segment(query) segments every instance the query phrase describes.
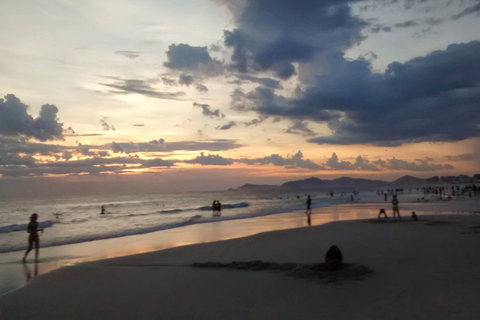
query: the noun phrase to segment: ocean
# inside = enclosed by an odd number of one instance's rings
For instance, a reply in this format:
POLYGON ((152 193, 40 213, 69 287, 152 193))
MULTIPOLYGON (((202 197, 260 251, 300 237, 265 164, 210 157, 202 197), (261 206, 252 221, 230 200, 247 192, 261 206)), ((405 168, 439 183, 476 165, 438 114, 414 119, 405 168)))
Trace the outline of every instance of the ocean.
MULTIPOLYGON (((27 248, 27 237, 26 230, 31 213, 37 213, 40 228, 44 228, 44 232, 40 234, 42 248, 46 247, 85 242, 146 233, 179 227, 193 224, 210 223, 223 220, 241 219, 264 215, 275 214, 305 209, 306 194, 311 195, 313 200, 312 208, 325 207, 350 201, 350 195, 332 197, 325 192, 318 190, 279 190, 203 192, 160 194, 148 194, 113 196, 80 196, 3 200, 0 210, 0 253, 23 250, 27 248), (219 200, 222 204, 222 213, 220 217, 212 217, 212 200, 219 200), (101 215, 101 206, 105 207, 107 214, 101 215)), ((376 197, 376 192, 370 195, 376 197)))

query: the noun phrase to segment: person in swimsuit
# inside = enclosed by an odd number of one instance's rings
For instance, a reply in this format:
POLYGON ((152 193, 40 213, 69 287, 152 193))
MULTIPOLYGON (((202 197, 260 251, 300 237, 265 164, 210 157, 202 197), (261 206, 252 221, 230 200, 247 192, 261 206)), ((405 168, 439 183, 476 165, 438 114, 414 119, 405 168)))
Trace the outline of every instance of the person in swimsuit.
POLYGON ((30 223, 28 224, 27 231, 30 234, 28 239, 29 245, 29 246, 24 256, 22 261, 25 263, 26 262, 26 258, 28 254, 32 249, 33 244, 35 243, 35 261, 38 261, 39 249, 39 240, 38 231, 44 232, 43 231, 43 229, 39 229, 38 226, 38 221, 37 223, 38 215, 35 213, 33 213, 30 218, 30 223))

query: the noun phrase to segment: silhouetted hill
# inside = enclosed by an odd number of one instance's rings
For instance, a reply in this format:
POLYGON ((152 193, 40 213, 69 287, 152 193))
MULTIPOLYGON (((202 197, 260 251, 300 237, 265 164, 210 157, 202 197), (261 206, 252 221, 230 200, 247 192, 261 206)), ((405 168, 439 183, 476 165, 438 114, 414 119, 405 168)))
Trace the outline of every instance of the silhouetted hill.
POLYGON ((379 187, 388 185, 390 183, 380 180, 373 180, 357 178, 343 177, 337 179, 331 180, 324 180, 317 178, 313 177, 306 179, 302 180, 290 181, 285 183, 280 187, 287 188, 306 188, 345 187, 379 187))
POLYGON ((261 190, 268 189, 279 188, 279 186, 277 185, 272 185, 264 184, 266 185, 249 184, 245 184, 235 189, 236 190, 261 190))
POLYGON ((423 184, 427 181, 424 179, 418 178, 408 175, 406 175, 392 182, 392 184, 401 185, 414 185, 423 184))
POLYGON ((318 178, 313 177, 301 180, 290 181, 285 183, 280 186, 283 188, 316 188, 328 186, 327 183, 328 185, 329 180, 322 180, 318 178))

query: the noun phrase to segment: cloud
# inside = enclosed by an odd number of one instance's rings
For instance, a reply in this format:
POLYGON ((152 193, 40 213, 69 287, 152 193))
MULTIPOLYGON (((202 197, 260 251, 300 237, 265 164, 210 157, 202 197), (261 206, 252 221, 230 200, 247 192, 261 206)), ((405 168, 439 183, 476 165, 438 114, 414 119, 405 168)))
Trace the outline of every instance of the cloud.
POLYGON ((373 73, 370 62, 365 60, 346 60, 341 53, 324 56, 330 68, 329 72, 316 77, 316 81, 292 98, 278 95, 270 88, 260 87, 246 94, 241 92, 231 99, 237 109, 254 110, 263 115, 274 115, 298 119, 306 119, 326 123, 333 134, 329 136, 313 138, 308 141, 321 144, 361 144, 366 143, 382 146, 395 146, 407 143, 423 142, 458 141, 479 136, 480 113, 478 107, 480 103, 480 73, 476 72, 480 67, 480 41, 449 45, 446 50, 435 51, 423 57, 418 57, 402 63, 394 62, 389 65, 384 73, 373 73), (454 124, 461 124, 461 128, 454 124))
POLYGON ((132 124, 133 126, 138 127, 143 127, 146 125, 144 124, 132 124))
POLYGON ((109 149, 117 153, 155 152, 187 151, 222 151, 240 148, 244 146, 244 145, 237 143, 236 140, 222 139, 190 141, 166 142, 162 139, 158 140, 154 140, 146 143, 133 143, 113 142, 110 144, 98 147, 104 149, 109 149))
POLYGON ((302 168, 314 170, 321 170, 325 169, 324 166, 315 163, 308 159, 303 159, 303 155, 301 151, 298 151, 297 153, 291 156, 283 157, 277 154, 273 154, 269 156, 263 158, 249 159, 237 159, 236 162, 248 164, 259 164, 264 165, 269 164, 290 168, 302 168))
POLYGON ((254 0, 246 0, 240 6, 239 1, 228 0, 223 2, 233 14, 236 29, 224 31, 224 45, 233 50, 231 67, 243 73, 247 72, 270 71, 282 79, 287 79, 297 72, 294 63, 309 62, 316 56, 325 52, 343 50, 348 48, 362 40, 361 30, 367 23, 352 15, 349 2, 355 2, 345 0, 331 1, 306 0, 302 1, 290 0, 281 1, 273 0, 258 1, 254 0))
POLYGON ((409 20, 401 23, 397 23, 396 22, 395 27, 400 28, 406 28, 418 26, 418 23, 416 21, 412 20, 409 20))
POLYGON ((445 156, 444 158, 449 161, 471 161, 480 160, 480 153, 467 153, 469 154, 464 154, 453 156, 445 156))
POLYGON ((142 52, 132 51, 122 50, 120 51, 115 51, 115 54, 121 55, 125 57, 130 59, 134 59, 138 57, 142 54, 142 52))
POLYGON ((34 118, 27 113, 28 106, 20 101, 14 94, 7 94, 4 99, 0 99, 0 134, 8 136, 16 136, 21 135, 42 141, 63 139, 63 123, 58 122, 57 114, 58 110, 56 106, 49 104, 44 104, 41 108, 38 118, 34 118))
POLYGON ((178 85, 176 80, 171 78, 166 77, 162 77, 161 79, 164 84, 164 85, 169 86, 176 86, 178 85))
POLYGON ((285 130, 285 133, 295 134, 305 136, 310 136, 315 135, 315 132, 309 128, 308 129, 308 124, 306 121, 296 120, 297 121, 293 121, 293 124, 285 130))
POLYGON ((191 86, 189 85, 193 84, 194 80, 193 76, 184 74, 182 74, 179 77, 178 82, 180 85, 191 86))
POLYGON ((230 159, 224 158, 218 155, 207 155, 206 157, 202 151, 200 155, 195 158, 190 160, 186 160, 185 163, 197 164, 206 165, 229 165, 233 163, 234 162, 230 159))
POLYGON ((206 46, 203 47, 199 46, 191 46, 187 44, 171 44, 166 52, 167 56, 167 61, 163 64, 170 69, 192 73, 200 77, 216 76, 223 73, 223 64, 219 61, 211 57, 206 46))
POLYGON ((159 99, 174 100, 180 100, 181 97, 185 95, 185 93, 181 91, 177 92, 164 92, 158 91, 153 87, 151 85, 151 81, 131 79, 126 79, 114 78, 118 80, 113 83, 101 83, 99 84, 116 90, 109 90, 108 93, 111 94, 122 94, 126 95, 131 94, 139 94, 150 97, 159 99))
POLYGON ((256 126, 260 124, 265 120, 269 118, 268 117, 262 116, 261 117, 253 119, 252 120, 247 122, 243 122, 243 124, 247 127, 252 126, 256 126))
POLYGON ((263 86, 271 88, 280 88, 280 81, 275 79, 258 77, 247 74, 238 74, 237 77, 238 79, 252 82, 260 84, 263 86))
POLYGON ((337 154, 333 153, 331 157, 326 161, 325 166, 333 170, 342 170, 377 171, 389 170, 402 171, 410 171, 425 172, 443 170, 451 170, 455 168, 449 164, 440 164, 430 163, 434 160, 430 158, 418 159, 414 161, 408 161, 394 158, 383 160, 381 158, 375 161, 370 161, 360 156, 357 157, 354 162, 343 160, 339 160, 337 154))
POLYGON ((100 122, 104 131, 110 131, 110 130, 114 131, 116 130, 114 126, 107 123, 107 119, 109 118, 105 117, 101 119, 100 118, 100 122))
POLYGON ((230 122, 224 125, 220 126, 219 126, 215 129, 220 130, 228 130, 237 125, 238 124, 234 121, 230 121, 230 122))
POLYGON ((201 93, 206 93, 208 92, 208 88, 205 85, 198 83, 196 85, 197 92, 198 91, 201 93))
POLYGON ((198 107, 202 108, 202 114, 209 117, 213 118, 215 117, 219 118, 223 118, 226 116, 222 113, 221 113, 219 109, 212 110, 208 104, 202 104, 194 102, 193 105, 194 107, 198 107))
POLYGON ((472 6, 466 8, 459 13, 452 16, 451 19, 453 20, 457 20, 471 14, 480 12, 480 2, 478 2, 478 3, 472 6))

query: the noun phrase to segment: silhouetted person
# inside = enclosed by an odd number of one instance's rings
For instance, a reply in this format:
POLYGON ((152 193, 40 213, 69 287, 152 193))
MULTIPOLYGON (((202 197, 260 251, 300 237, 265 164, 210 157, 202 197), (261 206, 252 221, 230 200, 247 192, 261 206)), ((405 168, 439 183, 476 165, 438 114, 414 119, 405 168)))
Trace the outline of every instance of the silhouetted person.
POLYGON ((38 215, 35 213, 33 213, 30 218, 30 223, 28 224, 27 231, 30 234, 28 239, 29 245, 29 246, 24 256, 22 261, 25 263, 26 262, 26 258, 28 254, 32 249, 33 244, 35 244, 35 261, 38 261, 39 249, 39 240, 38 231, 42 231, 43 233, 43 229, 39 229, 38 226, 38 221, 37 223, 38 215))
POLYGON ((388 217, 386 213, 385 209, 381 208, 383 209, 380 209, 380 211, 378 215, 378 219, 380 219, 382 214, 384 214, 385 218, 388 219, 388 217))
POLYGON ((412 211, 411 220, 416 221, 418 220, 418 218, 414 211, 412 211))
POLYGON ((311 199, 309 195, 306 202, 305 202, 307 205, 307 210, 305 212, 307 215, 307 222, 310 227, 312 224, 312 197, 311 199))
POLYGON ((222 206, 220 201, 217 201, 217 208, 218 216, 221 216, 221 210, 222 206))
POLYGON ((388 199, 388 195, 386 192, 384 195, 384 201, 387 201, 388 199))
POLYGON ((399 202, 396 195, 393 195, 392 203, 393 217, 394 221, 397 213, 399 220, 402 220, 400 215, 399 208, 399 202))
POLYGON ((333 271, 341 269, 343 261, 343 256, 340 250, 336 245, 332 245, 325 255, 325 260, 326 270, 329 271, 333 271))
POLYGON ((212 204, 212 216, 216 216, 217 208, 217 200, 214 200, 212 204))
POLYGON ((101 209, 101 213, 102 215, 107 213, 104 206, 102 204, 101 209))

